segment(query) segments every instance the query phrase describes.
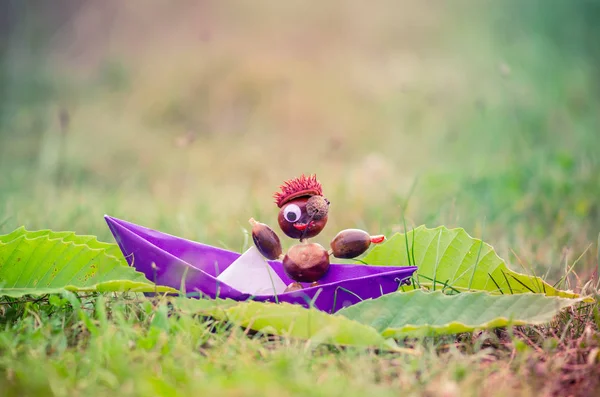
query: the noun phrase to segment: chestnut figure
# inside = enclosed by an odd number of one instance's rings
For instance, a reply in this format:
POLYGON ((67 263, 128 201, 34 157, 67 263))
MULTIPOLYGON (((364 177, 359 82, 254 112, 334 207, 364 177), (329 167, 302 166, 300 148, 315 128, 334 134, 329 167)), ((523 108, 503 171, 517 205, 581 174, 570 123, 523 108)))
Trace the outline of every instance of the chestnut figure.
POLYGON ((308 243, 307 239, 317 236, 327 224, 330 202, 323 196, 322 187, 314 174, 308 177, 303 176, 289 180, 280 187, 281 191, 274 194, 275 202, 280 210, 278 214, 278 223, 281 229, 288 237, 299 240, 300 244, 293 245, 284 256, 282 252, 281 244, 275 232, 266 225, 255 221, 251 218, 253 240, 260 253, 265 257, 272 260, 276 258, 281 259, 285 273, 295 282, 288 285, 286 292, 302 289, 300 282, 307 282, 314 286, 318 285, 318 281, 324 277, 330 268, 330 255, 339 258, 353 258, 362 254, 373 244, 383 242, 385 236, 371 236, 367 232, 357 229, 347 229, 340 232, 331 242, 331 251, 327 251, 320 245, 316 243, 308 243))

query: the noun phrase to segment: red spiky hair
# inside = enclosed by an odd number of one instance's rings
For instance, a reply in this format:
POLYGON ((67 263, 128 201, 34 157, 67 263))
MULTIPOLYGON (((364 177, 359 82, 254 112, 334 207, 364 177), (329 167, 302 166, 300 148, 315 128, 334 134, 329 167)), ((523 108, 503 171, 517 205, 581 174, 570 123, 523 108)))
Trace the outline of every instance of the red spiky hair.
POLYGON ((287 202, 298 197, 305 196, 322 195, 322 187, 320 183, 316 178, 316 175, 311 175, 307 178, 303 173, 302 176, 285 181, 283 185, 280 186, 281 192, 276 192, 273 196, 278 207, 280 208, 287 202))

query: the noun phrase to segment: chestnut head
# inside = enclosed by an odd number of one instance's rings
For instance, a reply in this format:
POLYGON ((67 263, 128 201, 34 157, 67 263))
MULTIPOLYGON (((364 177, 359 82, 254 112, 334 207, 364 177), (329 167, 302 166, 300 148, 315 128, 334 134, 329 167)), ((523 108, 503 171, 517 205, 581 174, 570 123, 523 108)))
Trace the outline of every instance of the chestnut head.
POLYGON ((307 177, 304 174, 297 178, 291 179, 280 186, 281 191, 274 194, 275 202, 280 209, 278 217, 278 222, 283 232, 289 237, 296 239, 305 239, 313 237, 319 234, 326 224, 329 205, 329 201, 323 196, 322 187, 315 175, 307 177))
POLYGON ((326 199, 321 196, 312 196, 308 197, 301 197, 291 200, 282 206, 278 215, 278 222, 281 229, 288 237, 295 239, 303 239, 311 238, 319 234, 325 228, 328 218, 327 211, 329 203, 326 199), (327 203, 320 206, 314 206, 315 202, 327 203))

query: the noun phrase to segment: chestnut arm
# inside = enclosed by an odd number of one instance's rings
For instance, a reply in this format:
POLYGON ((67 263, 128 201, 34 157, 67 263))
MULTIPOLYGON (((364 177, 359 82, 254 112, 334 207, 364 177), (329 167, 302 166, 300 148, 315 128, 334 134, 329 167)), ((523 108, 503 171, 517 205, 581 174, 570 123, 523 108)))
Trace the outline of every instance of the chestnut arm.
POLYGON ((337 258, 349 259, 357 257, 367 251, 371 244, 377 244, 383 242, 386 237, 382 235, 372 236, 365 231, 358 229, 346 229, 339 232, 332 240, 330 244, 331 248, 330 253, 337 258))
POLYGON ((249 221, 252 226, 252 235, 253 241, 256 247, 261 254, 262 255, 269 260, 282 259, 282 248, 280 240, 276 233, 267 225, 256 221, 251 217, 249 221))

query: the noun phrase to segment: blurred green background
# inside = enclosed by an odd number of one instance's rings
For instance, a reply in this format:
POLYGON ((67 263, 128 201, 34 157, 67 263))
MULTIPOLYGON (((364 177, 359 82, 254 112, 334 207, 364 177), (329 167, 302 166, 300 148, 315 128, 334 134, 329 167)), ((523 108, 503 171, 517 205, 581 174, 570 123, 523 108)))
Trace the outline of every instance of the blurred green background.
POLYGON ((418 225, 460 227, 492 244, 515 270, 522 264, 556 276, 583 254, 576 272, 590 273, 596 264, 594 249, 588 250, 600 232, 600 1, 560 0, 496 1, 386 0, 375 3, 337 0, 313 5, 300 1, 147 1, 3 0, 0 6, 0 234, 16 228, 71 230, 113 241, 102 217, 105 213, 173 234, 240 251, 246 242, 249 217, 275 226, 277 210, 271 196, 285 179, 316 172, 332 205, 329 224, 317 240, 324 245, 342 228, 357 227, 388 234, 402 230, 403 213, 409 228, 418 225))

